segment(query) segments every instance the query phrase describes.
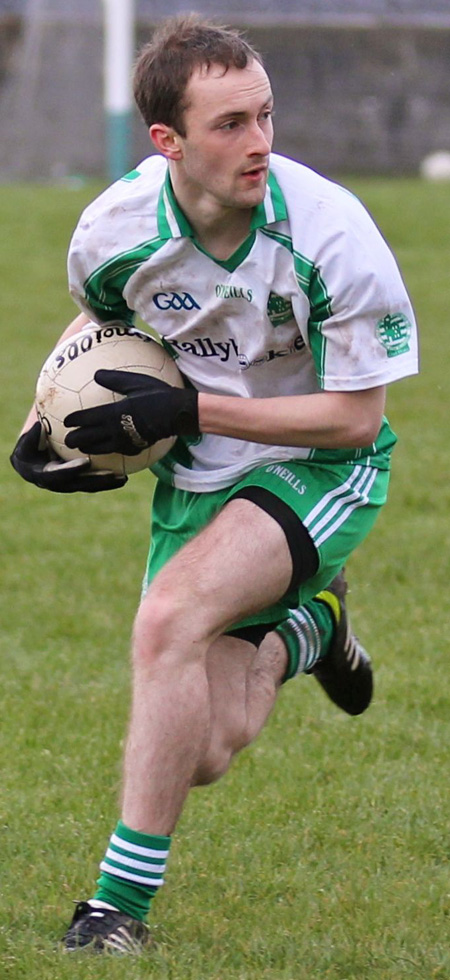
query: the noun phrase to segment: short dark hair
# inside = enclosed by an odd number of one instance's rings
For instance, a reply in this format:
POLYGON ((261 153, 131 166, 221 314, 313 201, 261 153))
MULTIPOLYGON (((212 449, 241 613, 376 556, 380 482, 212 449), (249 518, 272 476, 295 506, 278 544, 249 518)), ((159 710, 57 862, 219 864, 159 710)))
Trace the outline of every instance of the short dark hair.
POLYGON ((213 63, 223 66, 224 73, 231 67, 242 69, 250 62, 255 60, 262 64, 262 57, 237 30, 219 26, 202 18, 196 13, 168 18, 157 27, 150 42, 143 47, 136 63, 134 74, 134 98, 148 128, 155 123, 162 123, 172 127, 182 136, 186 135, 183 116, 186 109, 185 90, 193 71, 203 65, 208 70, 213 63))

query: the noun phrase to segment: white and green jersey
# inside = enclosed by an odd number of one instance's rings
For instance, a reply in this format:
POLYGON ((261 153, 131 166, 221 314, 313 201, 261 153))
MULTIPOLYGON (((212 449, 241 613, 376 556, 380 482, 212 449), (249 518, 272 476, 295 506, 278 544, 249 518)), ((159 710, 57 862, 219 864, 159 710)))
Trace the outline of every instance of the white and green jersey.
MULTIPOLYGON (((362 204, 346 190, 296 162, 273 153, 265 200, 254 209, 249 237, 227 261, 216 260, 196 242, 195 233, 174 198, 166 160, 156 154, 104 192, 83 213, 71 243, 68 260, 70 291, 78 305, 95 321, 121 320, 131 324, 135 313, 157 333, 176 358, 181 371, 198 391, 251 398, 306 394, 319 391, 354 391, 382 385, 417 372, 417 341, 413 311, 393 255, 362 204)), ((387 467, 395 438, 385 421, 376 444, 364 450, 325 450, 260 444, 208 434, 193 442, 178 440, 174 450, 154 468, 158 475, 183 490, 206 491, 228 487, 257 465, 294 458, 387 467)))

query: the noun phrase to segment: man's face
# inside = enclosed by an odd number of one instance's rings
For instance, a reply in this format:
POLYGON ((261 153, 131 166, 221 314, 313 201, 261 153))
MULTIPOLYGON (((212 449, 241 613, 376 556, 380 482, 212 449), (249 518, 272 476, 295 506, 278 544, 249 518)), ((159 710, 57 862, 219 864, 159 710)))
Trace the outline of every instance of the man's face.
POLYGON ((219 205, 232 208, 252 208, 263 200, 267 183, 268 160, 273 138, 272 112, 273 98, 267 74, 257 61, 252 61, 243 69, 230 68, 225 74, 222 65, 212 65, 208 71, 203 68, 194 72, 189 81, 185 94, 187 105, 184 115, 186 137, 179 138, 182 149, 181 169, 183 182, 193 194, 207 191, 219 205))

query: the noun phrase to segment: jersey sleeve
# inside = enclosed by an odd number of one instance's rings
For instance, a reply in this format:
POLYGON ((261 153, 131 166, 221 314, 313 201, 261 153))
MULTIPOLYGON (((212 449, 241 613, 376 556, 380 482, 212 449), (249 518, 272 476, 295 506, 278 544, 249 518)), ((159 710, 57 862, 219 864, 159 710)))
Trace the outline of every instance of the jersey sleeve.
MULTIPOLYGON (((112 276, 113 260, 108 254, 107 246, 96 226, 96 222, 91 220, 86 216, 82 216, 70 243, 67 262, 69 291, 75 302, 84 313, 97 323, 119 320, 129 325, 133 324, 134 312, 130 310, 122 293, 120 276, 112 276)), ((114 260, 114 268, 120 261, 120 255, 114 260)))
POLYGON ((69 290, 76 304, 93 320, 100 323, 116 319, 131 325, 135 315, 132 305, 128 305, 130 279, 143 262, 165 242, 159 237, 158 214, 158 203, 167 171, 167 160, 155 154, 142 161, 136 169, 107 188, 87 207, 81 216, 70 243, 68 257, 68 270, 69 290))
POLYGON ((417 330, 413 309, 394 256, 368 213, 360 202, 347 192, 342 191, 343 203, 340 208, 334 202, 325 208, 321 217, 322 231, 315 252, 314 262, 309 267, 308 288, 310 311, 308 326, 308 339, 320 387, 326 390, 339 391, 361 390, 386 384, 418 372, 417 330))

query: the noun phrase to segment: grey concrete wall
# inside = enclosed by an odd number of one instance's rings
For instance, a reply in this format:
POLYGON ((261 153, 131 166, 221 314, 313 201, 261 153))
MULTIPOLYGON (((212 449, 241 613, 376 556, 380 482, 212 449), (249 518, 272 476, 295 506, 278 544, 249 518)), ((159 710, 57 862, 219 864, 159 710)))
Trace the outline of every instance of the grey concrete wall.
POLYGON ((267 52, 267 62, 276 92, 278 140, 282 150, 320 169, 364 173, 415 173, 424 155, 437 148, 450 149, 450 30, 435 30, 392 26, 388 29, 320 28, 277 29, 264 37, 264 32, 253 31, 253 36, 267 52))
MULTIPOLYGON (((442 28, 404 25, 314 26, 310 25, 260 26, 249 28, 250 38, 264 55, 276 94, 276 149, 329 174, 354 173, 410 174, 416 172, 423 156, 436 149, 450 149, 450 25, 442 28)), ((32 44, 28 43, 28 55, 24 62, 24 37, 10 32, 8 43, 0 46, 0 178, 22 177, 46 178, 78 173, 103 176, 105 171, 104 124, 102 105, 101 23, 65 23, 61 21, 46 24, 32 44)), ((136 113, 130 159, 134 164, 151 150, 146 131, 136 113)), ((139 43, 148 39, 149 26, 139 29, 139 43)))
MULTIPOLYGON (((450 0, 225 0, 180 0, 171 0, 169 11, 167 0, 134 0, 137 17, 143 21, 156 20, 166 17, 169 13, 176 14, 195 9, 205 15, 224 20, 242 18, 250 24, 264 19, 273 21, 307 19, 316 21, 322 18, 335 19, 362 17, 389 20, 398 18, 410 21, 414 18, 422 20, 450 15, 450 0)), ((25 15, 38 4, 50 19, 64 19, 72 22, 100 20, 102 0, 0 0, 0 15, 7 12, 25 15)))

